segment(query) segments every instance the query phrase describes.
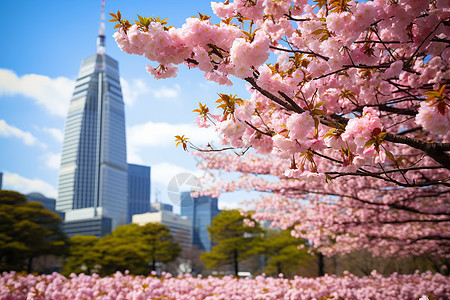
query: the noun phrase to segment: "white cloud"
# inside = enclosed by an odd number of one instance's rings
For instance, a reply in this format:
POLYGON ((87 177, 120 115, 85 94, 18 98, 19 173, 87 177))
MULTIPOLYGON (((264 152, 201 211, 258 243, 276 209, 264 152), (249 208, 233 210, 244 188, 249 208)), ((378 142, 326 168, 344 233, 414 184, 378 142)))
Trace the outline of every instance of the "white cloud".
POLYGON ((179 96, 179 93, 181 89, 179 85, 175 84, 177 85, 174 85, 174 88, 169 88, 165 86, 161 86, 159 89, 155 89, 151 90, 152 93, 154 97, 159 99, 162 98, 164 99, 169 98, 175 98, 179 96))
POLYGON ((165 162, 164 162, 151 166, 151 174, 152 188, 157 195, 158 199, 163 202, 178 205, 180 198, 179 199, 181 191, 186 191, 195 187, 199 187, 200 183, 199 179, 204 171, 200 170, 189 170, 180 166, 165 162))
POLYGON ((189 137, 189 141, 198 146, 205 145, 210 142, 218 142, 218 135, 211 126, 209 129, 200 128, 193 124, 171 124, 163 122, 159 123, 151 122, 140 124, 138 124, 127 128, 127 140, 129 145, 133 147, 158 147, 175 146, 175 135, 184 135, 189 137))
POLYGON ((139 156, 138 151, 139 149, 136 147, 130 146, 129 140, 127 143, 127 162, 132 164, 145 165, 144 160, 139 156))
POLYGON ((51 135, 57 142, 62 143, 64 135, 62 130, 58 128, 43 128, 42 130, 47 133, 51 135))
POLYGON ((121 77, 121 85, 123 94, 124 102, 128 105, 133 105, 138 99, 145 98, 170 99, 177 98, 180 94, 181 87, 177 84, 172 87, 160 86, 156 89, 151 88, 143 79, 137 79, 127 80, 121 77))
POLYGON ((7 95, 22 95, 36 100, 38 104, 44 107, 52 114, 60 116, 66 116, 71 96, 74 86, 74 81, 64 77, 52 78, 43 75, 33 74, 29 74, 18 77, 13 71, 5 69, 0 69, 0 96, 7 95))
POLYGON ((199 170, 194 171, 186 169, 180 166, 165 162, 163 162, 158 164, 151 166, 151 178, 152 182, 154 182, 167 186, 170 180, 176 175, 182 173, 191 173, 195 175, 196 172, 198 176, 199 170))
POLYGON ((145 123, 127 127, 127 160, 131 163, 141 164, 144 162, 138 154, 140 149, 148 147, 175 147, 175 135, 184 135, 196 146, 201 147, 211 142, 218 145, 219 139, 217 134, 211 126, 209 129, 200 128, 193 124, 176 124, 147 122, 145 123))
POLYGON ((142 79, 136 79, 129 81, 123 78, 120 79, 123 96, 124 103, 131 106, 132 105, 141 97, 144 95, 149 93, 149 88, 147 87, 142 79))
POLYGON ((39 142, 37 138, 30 133, 31 132, 24 131, 16 127, 10 125, 6 123, 6 121, 0 119, 0 136, 9 137, 15 137, 21 139, 25 144, 29 146, 38 145, 46 149, 46 145, 43 143, 39 142))
POLYGON ((5 189, 17 191, 21 193, 26 194, 33 192, 38 192, 48 197, 55 198, 57 197, 57 192, 56 188, 44 181, 37 179, 30 179, 26 178, 14 173, 5 172, 3 178, 3 188, 5 189))
POLYGON ((48 153, 44 155, 43 154, 42 158, 48 168, 52 169, 57 170, 60 168, 61 157, 61 153, 48 153))

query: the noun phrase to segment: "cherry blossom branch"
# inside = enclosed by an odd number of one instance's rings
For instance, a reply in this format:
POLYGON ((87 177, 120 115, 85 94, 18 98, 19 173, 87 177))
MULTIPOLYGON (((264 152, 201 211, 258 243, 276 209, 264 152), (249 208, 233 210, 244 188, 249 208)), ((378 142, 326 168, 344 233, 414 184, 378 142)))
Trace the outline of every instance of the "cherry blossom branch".
POLYGON ((285 99, 285 100, 289 102, 297 113, 302 113, 306 111, 303 109, 294 101, 288 96, 284 93, 280 91, 277 92, 285 99))
MULTIPOLYGON (((313 194, 327 196, 334 196, 351 199, 365 204, 370 205, 382 207, 387 206, 400 210, 407 211, 412 213, 416 213, 424 215, 442 216, 442 215, 446 216, 450 215, 449 210, 434 212, 429 212, 417 209, 409 206, 403 205, 396 203, 384 203, 374 202, 367 200, 365 200, 359 197, 346 194, 337 193, 332 191, 323 191, 311 190, 291 189, 291 191, 297 192, 301 194, 313 194)), ((272 190, 271 192, 277 192, 272 190)), ((288 190, 290 189, 285 189, 288 190)))
POLYGON ((356 223, 352 222, 343 222, 338 224, 341 225, 354 225, 356 224, 357 226, 364 225, 374 225, 395 224, 416 223, 435 223, 450 222, 450 219, 404 219, 400 220, 379 220, 360 222, 356 223))
MULTIPOLYGON (((360 41, 356 41, 353 43, 372 43, 389 44, 402 44, 405 42, 395 41, 388 41, 372 40, 364 40, 360 41)), ((408 41, 408 43, 412 43, 412 41, 408 41)))
MULTIPOLYGON (((377 26, 376 24, 372 24, 371 26, 372 30, 378 38, 380 40, 378 41, 382 41, 381 37, 379 36, 377 26)), ((391 51, 386 45, 387 44, 382 43, 383 46, 393 59, 395 62, 396 60, 396 59, 391 51)))
POLYGON ((408 60, 405 64, 406 66, 410 66, 412 61, 419 51, 419 50, 425 43, 429 37, 433 34, 435 33, 438 28, 443 22, 444 21, 440 21, 435 27, 433 31, 432 31, 425 37, 421 43, 416 49, 415 51, 408 60))
POLYGON ((341 68, 341 69, 325 74, 318 77, 313 78, 313 80, 317 80, 333 75, 338 73, 349 69, 350 68, 341 68))
MULTIPOLYGON (((326 174, 330 175, 334 175, 336 176, 331 176, 331 179, 334 179, 346 176, 372 177, 378 179, 380 179, 387 182, 390 182, 402 187, 424 187, 432 185, 441 185, 445 186, 450 187, 450 183, 447 183, 443 181, 438 180, 422 182, 407 183, 403 183, 392 178, 388 176, 384 177, 376 173, 365 173, 358 171, 354 172, 326 172, 326 174)), ((384 171, 383 173, 380 174, 384 174, 384 171)), ((444 179, 447 180, 449 179, 444 179)))
POLYGON ((450 143, 430 143, 411 138, 401 135, 392 134, 390 133, 385 133, 387 134, 383 137, 385 141, 407 145, 414 148, 422 151, 432 158, 437 162, 446 168, 450 170, 450 156, 443 151, 450 151, 450 143))
POLYGON ((293 50, 289 49, 281 48, 280 47, 270 46, 270 49, 272 49, 286 52, 293 53, 297 53, 313 55, 321 58, 328 62, 329 58, 320 54, 316 53, 312 51, 293 50))
POLYGON ((424 236, 406 241, 403 240, 398 238, 399 237, 387 236, 380 236, 368 235, 367 237, 370 239, 385 239, 401 241, 406 243, 410 244, 424 240, 431 240, 442 241, 442 242, 447 244, 448 242, 446 241, 450 240, 450 237, 446 236, 430 235, 432 236, 424 236))
POLYGON ((286 16, 289 20, 299 22, 309 21, 312 19, 308 18, 296 18, 292 17, 290 13, 288 14, 284 14, 284 16, 286 16))
POLYGON ((262 131, 249 122, 247 121, 245 121, 246 124, 256 131, 261 134, 266 135, 271 137, 273 135, 268 132, 266 132, 262 131))
POLYGON ((406 135, 404 134, 412 133, 416 131, 423 130, 422 126, 418 126, 418 127, 413 128, 397 133, 397 135, 406 135))
POLYGON ((377 107, 380 111, 391 112, 397 114, 414 116, 418 114, 417 110, 411 109, 406 109, 389 106, 385 104, 371 104, 373 105, 369 105, 359 106, 354 109, 354 111, 362 112, 364 107, 377 107))
POLYGON ((289 110, 294 111, 296 110, 289 104, 290 103, 285 102, 281 99, 271 93, 266 90, 263 89, 259 86, 257 84, 254 78, 252 77, 246 77, 244 80, 251 84, 252 87, 254 88, 263 95, 268 98, 275 102, 281 106, 289 110))

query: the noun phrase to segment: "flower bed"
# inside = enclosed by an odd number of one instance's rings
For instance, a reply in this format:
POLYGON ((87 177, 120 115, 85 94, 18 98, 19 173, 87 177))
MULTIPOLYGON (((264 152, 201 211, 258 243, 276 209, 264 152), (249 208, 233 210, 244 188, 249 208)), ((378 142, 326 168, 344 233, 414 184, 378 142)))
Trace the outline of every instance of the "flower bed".
POLYGON ((259 276, 253 279, 237 279, 228 275, 222 278, 210 277, 205 278, 188 275, 173 277, 167 273, 161 278, 150 276, 146 277, 123 274, 118 272, 111 276, 103 277, 96 275, 73 274, 68 278, 56 273, 49 275, 43 275, 21 274, 13 272, 4 273, 0 277, 0 300, 23 299, 137 299, 275 299, 418 299, 424 296, 432 296, 436 299, 450 299, 450 277, 428 272, 405 275, 394 274, 388 277, 384 277, 374 272, 370 276, 359 278, 349 273, 339 277, 334 275, 315 278, 296 277, 293 279, 275 278, 259 276))

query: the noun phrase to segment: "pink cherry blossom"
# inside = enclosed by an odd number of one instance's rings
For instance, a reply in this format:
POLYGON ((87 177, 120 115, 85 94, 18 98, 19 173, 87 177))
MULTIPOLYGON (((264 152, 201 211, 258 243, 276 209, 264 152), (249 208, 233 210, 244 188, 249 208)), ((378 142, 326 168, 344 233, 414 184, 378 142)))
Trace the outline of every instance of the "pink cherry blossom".
MULTIPOLYGON (((155 67, 147 67, 155 78, 174 77, 178 67, 198 68, 208 80, 231 86, 233 77, 247 82, 250 97, 238 103, 228 103, 224 115, 214 119, 197 118, 195 123, 204 128, 207 121, 221 134, 222 143, 242 156, 202 153, 204 168, 243 173, 239 181, 220 181, 205 192, 213 195, 238 190, 254 190, 268 194, 251 203, 255 219, 271 221, 274 227, 291 228, 295 237, 307 239, 317 251, 327 255, 350 252, 356 249, 367 249, 375 255, 417 255, 426 253, 448 257, 450 194, 448 181, 450 170, 449 50, 448 45, 450 11, 446 1, 400 1, 379 0, 360 2, 350 1, 321 1, 310 4, 306 1, 235 0, 211 4, 217 18, 188 18, 180 28, 169 28, 157 21, 151 22, 147 29, 144 25, 121 26, 114 35, 119 48, 127 53, 146 56, 155 67)), ((325 295, 306 292, 311 298, 336 297, 341 294, 325 295)), ((300 298, 303 292, 293 291, 291 296, 300 298)), ((362 293, 355 298, 371 298, 362 293)))

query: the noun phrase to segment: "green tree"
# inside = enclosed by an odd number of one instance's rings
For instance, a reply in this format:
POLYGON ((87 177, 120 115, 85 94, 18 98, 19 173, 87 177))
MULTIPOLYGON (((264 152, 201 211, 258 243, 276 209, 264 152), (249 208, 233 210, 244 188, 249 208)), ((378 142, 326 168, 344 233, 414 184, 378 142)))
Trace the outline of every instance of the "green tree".
POLYGON ((46 255, 53 255, 58 256, 62 255, 66 249, 67 239, 60 229, 61 219, 57 214, 47 209, 39 202, 27 202, 25 195, 12 191, 2 190, 0 193, 0 270, 25 270, 32 272, 33 259, 46 255))
POLYGON ((303 265, 307 265, 312 261, 313 257, 306 252, 308 251, 298 248, 303 242, 296 238, 292 237, 289 230, 271 230, 266 233, 264 240, 260 243, 258 251, 259 253, 264 255, 266 260, 265 272, 269 275, 276 275, 282 273, 287 276, 291 276, 293 271, 294 271, 303 265))
POLYGON ((201 259, 206 263, 207 268, 210 268, 223 265, 232 264, 235 276, 237 276, 239 271, 239 262, 245 259, 249 256, 255 253, 255 247, 261 242, 263 230, 262 230, 257 222, 254 227, 244 226, 243 221, 246 217, 242 216, 238 210, 224 210, 214 218, 211 225, 207 228, 212 242, 216 243, 210 252, 206 252, 201 255, 201 259))
POLYGON ((170 228, 168 226, 157 223, 148 223, 141 227, 145 248, 146 257, 150 264, 152 270, 156 270, 156 266, 158 262, 166 263, 175 260, 179 256, 181 252, 181 248, 175 241, 173 237, 170 232, 170 228))
POLYGON ((174 260, 179 254, 181 250, 179 246, 173 239, 169 227, 156 223, 150 223, 143 226, 132 224, 119 226, 110 234, 99 239, 93 236, 75 236, 70 239, 70 254, 67 260, 64 270, 64 274, 70 274, 71 272, 80 273, 82 272, 89 273, 95 272, 101 275, 108 275, 118 271, 123 272, 127 270, 134 274, 148 274, 152 270, 156 270, 156 266, 158 262, 168 262, 174 260))
POLYGON ((64 275, 68 275, 73 272, 78 274, 83 272, 90 274, 95 266, 97 260, 95 256, 93 256, 93 252, 92 250, 94 246, 99 240, 96 236, 89 236, 77 235, 69 238, 69 246, 68 257, 65 263, 64 268, 62 272, 64 275))
POLYGON ((134 234, 129 237, 118 235, 116 231, 122 229, 119 227, 130 226, 134 227, 138 233, 140 229, 138 225, 133 224, 131 225, 125 225, 117 227, 115 231, 110 235, 101 238, 94 246, 92 250, 92 256, 94 257, 95 265, 98 269, 97 272, 101 275, 108 275, 118 271, 125 272, 123 271, 128 270, 134 274, 143 274, 148 272, 148 263, 145 259, 143 251, 144 247, 142 236, 135 238, 139 234, 134 234))

